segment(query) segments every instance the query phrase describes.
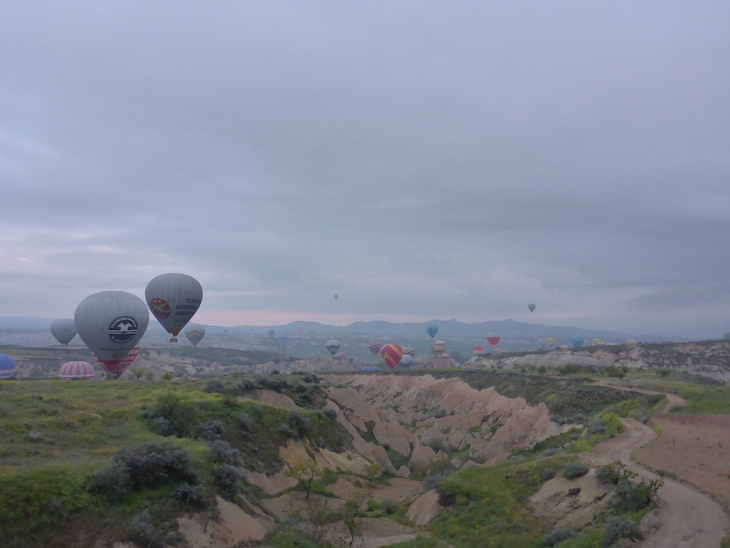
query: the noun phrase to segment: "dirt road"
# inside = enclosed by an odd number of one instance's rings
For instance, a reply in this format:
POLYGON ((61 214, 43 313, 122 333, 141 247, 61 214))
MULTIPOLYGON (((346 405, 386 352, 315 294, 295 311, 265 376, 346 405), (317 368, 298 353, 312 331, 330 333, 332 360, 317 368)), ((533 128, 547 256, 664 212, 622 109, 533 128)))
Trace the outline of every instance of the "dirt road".
MULTIPOLYGON (((661 526, 639 545, 643 548, 718 548, 722 539, 730 525, 730 521, 719 505, 707 497, 677 482, 667 479, 664 485, 659 492, 660 500, 659 511, 661 526)), ((607 464, 616 459, 620 460, 631 470, 639 474, 642 479, 654 479, 656 475, 646 470, 631 460, 632 451, 656 438, 656 432, 650 427, 632 419, 623 419, 625 429, 622 434, 596 446, 590 458, 594 464, 607 464)))

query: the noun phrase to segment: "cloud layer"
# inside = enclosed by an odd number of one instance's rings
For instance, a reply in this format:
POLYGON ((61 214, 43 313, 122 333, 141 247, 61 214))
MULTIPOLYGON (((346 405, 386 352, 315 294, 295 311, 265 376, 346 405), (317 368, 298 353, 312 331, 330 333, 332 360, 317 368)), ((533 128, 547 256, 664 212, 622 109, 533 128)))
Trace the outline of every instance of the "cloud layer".
POLYGON ((164 271, 193 274, 207 291, 197 319, 211 323, 266 325, 299 319, 337 323, 374 319, 413 321, 454 318, 464 321, 511 319, 625 331, 713 337, 730 330, 730 101, 730 5, 724 2, 505 3, 406 1, 387 2, 90 2, 65 3, 8 2, 0 8, 0 176, 4 204, 0 227, 0 289, 4 315, 70 316, 80 300, 96 290, 123 289, 142 295, 147 281, 164 271))

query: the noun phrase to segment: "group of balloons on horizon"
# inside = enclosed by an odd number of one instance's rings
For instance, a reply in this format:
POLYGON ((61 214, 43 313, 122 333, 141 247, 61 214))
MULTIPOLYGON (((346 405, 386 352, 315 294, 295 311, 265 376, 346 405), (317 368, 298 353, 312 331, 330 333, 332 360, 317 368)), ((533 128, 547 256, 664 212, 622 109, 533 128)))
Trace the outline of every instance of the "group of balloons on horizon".
MULTIPOLYGON (((150 312, 171 336, 170 342, 177 342, 177 336, 187 325, 202 303, 203 291, 199 282, 187 274, 169 273, 157 276, 149 282, 145 290, 146 303, 133 294, 123 291, 104 291, 92 294, 81 301, 77 307, 73 318, 63 318, 54 321, 51 326, 51 332, 61 344, 67 344, 78 334, 107 373, 115 379, 119 378, 138 355, 140 341, 148 326, 150 312)), ((59 378, 93 378, 93 367, 85 362, 69 362, 59 369, 59 378)), ((206 333, 203 326, 191 324, 184 332, 193 345, 197 345, 206 333)))

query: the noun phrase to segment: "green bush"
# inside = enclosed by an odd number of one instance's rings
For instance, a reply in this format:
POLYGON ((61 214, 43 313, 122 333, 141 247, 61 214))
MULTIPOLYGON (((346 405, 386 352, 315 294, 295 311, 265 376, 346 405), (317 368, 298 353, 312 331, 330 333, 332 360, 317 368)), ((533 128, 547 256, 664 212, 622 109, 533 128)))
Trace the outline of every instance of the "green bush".
POLYGON ((129 532, 132 539, 140 548, 163 548, 170 545, 174 538, 170 533, 154 522, 149 509, 146 509, 142 512, 134 516, 131 521, 129 527, 129 532))
POLYGON ((234 448, 227 442, 223 440, 215 440, 209 448, 208 455, 209 460, 214 463, 223 464, 237 465, 241 463, 241 455, 239 450, 234 448))
POLYGON ((636 540, 642 540, 643 536, 640 531, 638 524, 625 518, 615 517, 611 517, 606 522, 604 528, 604 536, 600 543, 602 547, 612 547, 619 539, 626 538, 636 540))
POLYGON ((105 493, 109 500, 114 501, 119 500, 129 493, 143 488, 152 487, 171 482, 176 483, 195 479, 191 460, 187 452, 184 448, 168 442, 161 443, 151 443, 130 447, 125 447, 117 451, 109 464, 95 474, 92 487, 105 493))
POLYGON ((547 535, 542 539, 542 546, 548 547, 552 547, 558 544, 563 541, 568 539, 577 537, 576 533, 574 533, 571 529, 565 528, 561 528, 553 531, 547 535))
POLYGON ((563 476, 567 479, 573 479, 581 477, 587 474, 589 470, 588 466, 578 463, 569 463, 564 466, 563 472, 563 476))

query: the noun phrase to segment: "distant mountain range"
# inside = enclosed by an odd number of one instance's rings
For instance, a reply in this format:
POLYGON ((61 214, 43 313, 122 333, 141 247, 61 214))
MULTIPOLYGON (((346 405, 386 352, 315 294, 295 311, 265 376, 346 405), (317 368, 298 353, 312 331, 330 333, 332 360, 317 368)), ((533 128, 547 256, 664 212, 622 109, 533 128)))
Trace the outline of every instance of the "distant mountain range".
MULTIPOLYGON (((611 331, 585 329, 572 326, 558 326, 520 322, 509 320, 474 323, 465 323, 453 320, 436 320, 420 323, 395 323, 383 321, 356 322, 345 326, 331 326, 316 322, 296 321, 285 325, 271 326, 243 326, 229 327, 205 325, 209 334, 219 333, 267 335, 270 330, 274 330, 277 336, 294 335, 301 333, 330 334, 359 334, 386 337, 417 339, 429 339, 426 329, 426 325, 435 324, 439 329, 435 339, 467 339, 482 340, 491 332, 501 337, 503 341, 535 341, 542 338, 555 337, 561 345, 574 336, 583 336, 589 345, 591 339, 598 338, 609 344, 618 344, 630 339, 636 339, 642 342, 662 342, 670 340, 681 342, 689 339, 674 338, 653 334, 629 334, 611 331)), ((32 317, 0 317, 0 329, 23 330, 49 330, 53 319, 32 317)), ((150 320, 148 331, 163 331, 157 322, 150 320)))

